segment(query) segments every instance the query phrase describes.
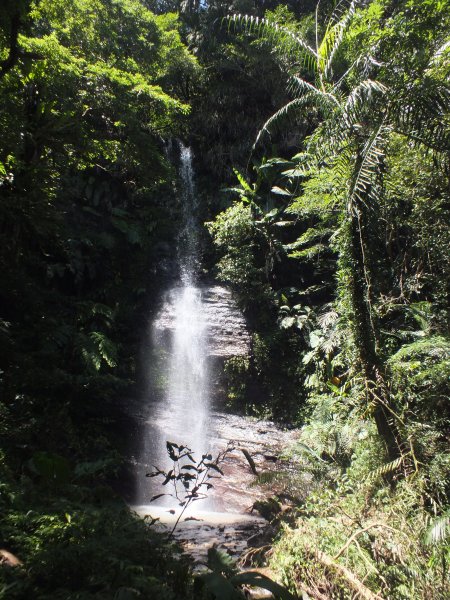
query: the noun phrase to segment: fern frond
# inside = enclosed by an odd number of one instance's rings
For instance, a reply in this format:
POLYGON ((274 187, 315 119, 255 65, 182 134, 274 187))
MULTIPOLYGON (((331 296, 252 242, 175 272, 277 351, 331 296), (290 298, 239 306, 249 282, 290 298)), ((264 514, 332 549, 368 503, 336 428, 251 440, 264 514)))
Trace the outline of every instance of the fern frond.
POLYGON ((108 337, 103 334, 95 331, 90 333, 90 338, 93 342, 98 350, 99 356, 105 361, 108 366, 113 367, 117 365, 116 347, 112 341, 108 337))
POLYGON ((428 357, 439 360, 443 360, 450 357, 450 344, 447 339, 441 336, 432 336, 432 337, 421 339, 410 344, 402 346, 394 355, 389 358, 388 363, 393 369, 402 362, 415 359, 421 359, 422 361, 428 357))
POLYGON ((319 325, 322 329, 322 330, 326 330, 331 327, 335 325, 338 319, 339 315, 337 311, 333 307, 331 309, 319 315, 317 320, 319 325))

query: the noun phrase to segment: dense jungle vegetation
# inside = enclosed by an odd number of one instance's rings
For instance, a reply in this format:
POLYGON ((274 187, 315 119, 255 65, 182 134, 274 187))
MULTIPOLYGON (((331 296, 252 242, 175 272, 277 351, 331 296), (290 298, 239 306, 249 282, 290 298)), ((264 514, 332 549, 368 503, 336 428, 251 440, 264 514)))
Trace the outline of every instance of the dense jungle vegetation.
POLYGON ((204 278, 217 278, 232 287, 252 330, 251 356, 231 359, 224 365, 229 408, 301 428, 299 441, 285 452, 286 472, 258 477, 260 484, 290 497, 289 521, 282 524, 265 560, 286 590, 303 598, 442 599, 450 597, 450 413, 448 396, 450 368, 448 322, 450 161, 449 150, 450 3, 446 0, 277 1, 273 0, 2 0, 0 7, 0 549, 0 598, 23 599, 240 598, 243 594, 231 587, 205 589, 193 578, 188 561, 132 514, 114 489, 127 453, 125 403, 139 394, 141 327, 173 269, 174 241, 181 214, 175 161, 170 159, 170 140, 181 138, 194 148, 203 232, 204 278), (6 550, 24 564, 11 568, 6 550))

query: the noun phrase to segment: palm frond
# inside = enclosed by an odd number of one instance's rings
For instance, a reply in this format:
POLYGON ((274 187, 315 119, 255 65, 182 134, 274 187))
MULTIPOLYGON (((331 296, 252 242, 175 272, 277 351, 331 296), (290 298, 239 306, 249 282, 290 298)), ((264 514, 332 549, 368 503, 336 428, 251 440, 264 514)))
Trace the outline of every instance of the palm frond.
POLYGON ((372 100, 378 95, 383 95, 387 92, 387 88, 379 82, 368 79, 359 83, 350 93, 344 106, 342 118, 347 126, 351 126, 356 123, 357 123, 361 116, 362 109, 367 110, 368 104, 372 100))
POLYGON ((309 98, 314 100, 317 106, 325 113, 330 112, 331 106, 335 109, 340 107, 339 102, 333 94, 320 90, 315 86, 298 76, 291 76, 289 87, 288 89, 299 97, 301 97, 305 94, 309 94, 309 98))
POLYGON ((382 476, 387 475, 396 471, 399 469, 408 455, 401 455, 400 457, 379 467, 368 474, 367 481, 372 481, 382 476))
POLYGON ((308 99, 305 95, 304 97, 295 99, 286 104, 272 115, 264 124, 258 133, 255 141, 252 148, 255 148, 265 134, 271 135, 270 134, 288 120, 292 118, 296 111, 304 107, 308 99))
POLYGON ((450 90, 447 85, 427 79, 400 96, 391 103, 389 112, 396 131, 408 137, 417 143, 439 152, 447 152, 450 148, 450 124, 449 120, 450 96, 450 90))
POLYGON ((444 42, 437 50, 433 55, 430 60, 430 65, 434 65, 439 64, 443 57, 445 57, 450 51, 450 39, 444 42))
POLYGON ((314 49, 301 37, 286 27, 277 23, 269 21, 268 19, 246 14, 235 14, 226 18, 230 24, 236 27, 240 27, 249 33, 262 37, 266 37, 269 42, 285 48, 289 52, 295 50, 297 54, 297 58, 301 57, 304 66, 311 70, 316 70, 317 62, 317 55, 314 49))
POLYGON ((331 67, 335 55, 343 39, 346 30, 355 12, 356 7, 358 3, 356 0, 349 1, 343 1, 339 2, 330 19, 320 46, 317 53, 319 58, 318 59, 321 64, 321 70, 326 78, 330 75, 331 67))
POLYGON ((351 0, 339 0, 334 8, 332 13, 329 19, 329 24, 334 25, 343 19, 348 12, 352 10, 353 14, 358 4, 361 4, 361 0, 357 1, 351 0))
POLYGON ((428 529, 425 535, 425 543, 428 545, 437 544, 447 539, 450 535, 450 512, 447 513, 439 517, 433 521, 431 525, 428 529))
POLYGON ((386 134, 390 130, 383 122, 368 138, 356 162, 356 167, 351 180, 348 201, 348 208, 349 212, 354 212, 358 202, 366 204, 368 200, 376 200, 379 192, 377 182, 377 180, 384 155, 384 146, 386 143, 386 134))

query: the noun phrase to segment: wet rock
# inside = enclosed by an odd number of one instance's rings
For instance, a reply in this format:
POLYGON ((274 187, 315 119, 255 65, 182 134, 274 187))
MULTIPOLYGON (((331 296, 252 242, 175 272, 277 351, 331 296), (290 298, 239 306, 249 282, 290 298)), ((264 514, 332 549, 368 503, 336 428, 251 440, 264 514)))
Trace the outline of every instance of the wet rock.
POLYGON ((273 599, 274 597, 271 592, 262 588, 251 588, 253 589, 248 589, 246 597, 250 600, 250 599, 255 600, 266 600, 273 599))
POLYGON ((262 530, 248 538, 247 542, 247 546, 253 548, 260 548, 269 544, 273 541, 278 532, 279 528, 274 525, 270 524, 262 530))
POLYGON ((21 560, 16 557, 15 555, 8 551, 4 549, 0 549, 0 564, 1 566, 12 567, 17 567, 22 565, 23 564, 21 560))
MULTIPOLYGON (((201 287, 203 310, 206 328, 208 332, 208 356, 225 359, 234 356, 244 356, 249 354, 250 348, 250 339, 245 320, 234 299, 230 290, 222 286, 215 285, 201 287)), ((162 331, 172 331, 175 327, 175 319, 173 303, 165 302, 155 322, 155 329, 162 331)))

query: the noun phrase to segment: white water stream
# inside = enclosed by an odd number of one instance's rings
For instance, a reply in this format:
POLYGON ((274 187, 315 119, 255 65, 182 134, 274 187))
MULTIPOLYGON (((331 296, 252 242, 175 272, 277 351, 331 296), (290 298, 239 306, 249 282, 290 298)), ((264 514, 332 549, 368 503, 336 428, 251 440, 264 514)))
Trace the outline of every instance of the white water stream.
MULTIPOLYGON (((165 377, 163 398, 152 407, 150 434, 152 438, 143 447, 153 466, 167 471, 173 466, 166 449, 166 441, 189 447, 197 461, 208 451, 206 438, 208 429, 210 405, 210 392, 208 362, 208 334, 202 297, 202 291, 197 282, 199 255, 198 227, 196 217, 197 199, 193 175, 191 150, 181 145, 180 160, 181 197, 182 205, 182 224, 177 245, 177 260, 179 267, 179 281, 167 293, 160 312, 153 324, 153 345, 157 355, 158 349, 166 351, 162 367, 165 377), (170 313, 172 325, 169 339, 167 341, 167 330, 160 318, 170 313)), ((147 487, 146 498, 140 499, 147 502, 151 493, 172 492, 171 484, 161 489, 161 476, 151 480, 150 494, 147 487)), ((178 501, 167 496, 158 500, 158 504, 178 509, 178 501)), ((206 508, 207 500, 196 501, 196 508, 206 508)))

